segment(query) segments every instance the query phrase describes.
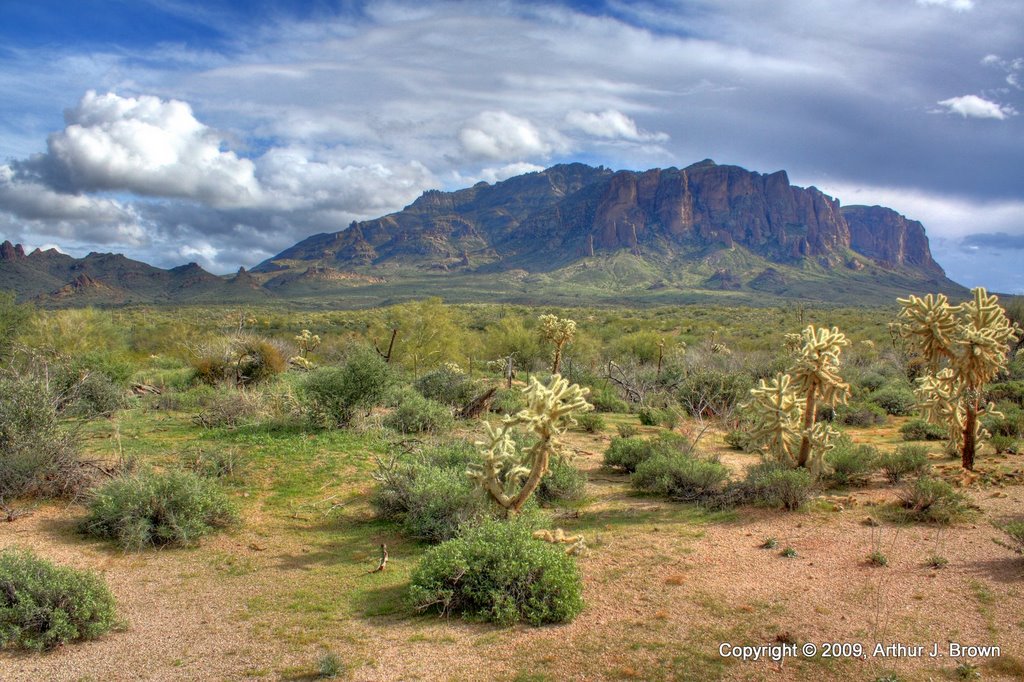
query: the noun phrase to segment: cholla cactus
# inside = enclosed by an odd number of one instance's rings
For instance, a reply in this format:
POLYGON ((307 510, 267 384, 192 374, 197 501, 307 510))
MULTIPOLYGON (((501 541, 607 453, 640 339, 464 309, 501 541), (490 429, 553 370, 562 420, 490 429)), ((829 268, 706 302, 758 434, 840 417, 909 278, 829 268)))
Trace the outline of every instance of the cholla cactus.
POLYGON ((299 353, 302 358, 306 358, 308 354, 317 348, 321 342, 319 335, 314 335, 307 329, 303 329, 300 334, 293 338, 299 346, 299 353))
POLYGON ((838 328, 818 329, 811 324, 801 334, 802 345, 795 363, 787 373, 780 374, 770 382, 761 380, 758 387, 751 390, 751 400, 743 406, 750 409, 757 425, 751 433, 753 442, 759 443, 762 452, 785 464, 807 468, 815 475, 824 469, 823 454, 833 447, 832 441, 839 433, 828 423, 815 423, 818 402, 833 407, 846 401, 850 388, 838 374, 841 349, 850 343, 838 328))
POLYGON ((558 374, 563 347, 574 338, 576 331, 576 322, 567 318, 559 318, 552 314, 539 316, 539 329, 541 337, 555 345, 551 374, 558 374))
POLYGON ((982 405, 983 389, 1006 365, 1012 343, 1018 340, 1020 331, 1007 317, 996 296, 979 287, 971 290, 972 300, 952 307, 944 294, 897 299, 901 307, 897 329, 900 336, 908 340, 921 355, 929 373, 920 379, 915 391, 925 419, 949 428, 950 444, 960 451, 963 469, 973 470, 977 444, 987 436, 978 417, 995 411, 992 405, 982 405))
POLYGON ((443 370, 453 374, 463 374, 465 373, 462 369, 458 364, 454 362, 448 361, 443 364, 442 367, 443 370))
POLYGON ((557 437, 575 422, 573 416, 593 409, 586 399, 589 389, 582 388, 555 374, 546 387, 531 376, 530 385, 524 390, 528 406, 515 415, 504 417, 497 429, 485 421, 486 441, 475 443, 481 448, 482 462, 472 466, 467 472, 509 516, 518 514, 547 472, 551 454, 557 449, 557 437), (533 446, 519 449, 511 437, 512 429, 522 425, 540 438, 533 446))

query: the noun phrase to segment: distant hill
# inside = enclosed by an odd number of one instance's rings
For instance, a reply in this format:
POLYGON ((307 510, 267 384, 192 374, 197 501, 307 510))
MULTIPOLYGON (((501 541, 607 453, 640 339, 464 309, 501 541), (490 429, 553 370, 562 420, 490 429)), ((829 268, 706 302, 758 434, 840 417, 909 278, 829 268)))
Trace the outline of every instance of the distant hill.
POLYGON ((313 235, 254 267, 230 278, 214 276, 193 264, 165 271, 118 255, 93 253, 79 260, 53 251, 27 253, 7 241, 0 250, 0 286, 47 304, 214 301, 302 300, 314 305, 360 307, 437 294, 453 301, 481 300, 568 304, 605 303, 668 304, 703 300, 774 303, 792 299, 850 304, 888 303, 909 292, 942 291, 958 297, 967 291, 949 279, 931 256, 924 226, 885 207, 846 206, 816 189, 792 186, 784 170, 766 175, 706 160, 688 167, 617 172, 576 162, 452 192, 428 191, 401 212, 357 223, 337 232, 313 235))

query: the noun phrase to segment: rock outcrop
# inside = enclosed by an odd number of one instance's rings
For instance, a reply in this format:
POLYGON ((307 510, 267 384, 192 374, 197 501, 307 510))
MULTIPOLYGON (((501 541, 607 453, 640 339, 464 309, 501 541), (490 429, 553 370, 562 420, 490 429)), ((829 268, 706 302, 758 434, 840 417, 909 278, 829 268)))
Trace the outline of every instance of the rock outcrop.
POLYGON ((924 227, 920 222, 908 219, 890 208, 878 206, 864 206, 852 205, 841 208, 841 212, 850 227, 851 248, 883 265, 912 267, 933 275, 944 276, 942 268, 933 260, 924 227))

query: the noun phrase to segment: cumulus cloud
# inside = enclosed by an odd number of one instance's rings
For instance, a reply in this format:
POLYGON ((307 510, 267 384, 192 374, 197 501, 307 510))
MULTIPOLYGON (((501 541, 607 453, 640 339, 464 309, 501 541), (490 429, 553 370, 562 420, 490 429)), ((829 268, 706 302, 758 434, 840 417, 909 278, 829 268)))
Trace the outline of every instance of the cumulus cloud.
POLYGON ((966 95, 943 100, 937 103, 945 108, 948 113, 958 114, 965 118, 988 118, 1002 120, 1017 113, 1013 107, 988 100, 975 95, 966 95))
POLYGON ((458 139, 464 151, 472 157, 500 160, 509 160, 527 157, 548 157, 556 146, 551 139, 555 136, 551 132, 544 134, 530 120, 500 110, 482 112, 463 125, 458 133, 458 139))
POLYGON ((225 142, 216 132, 196 119, 189 104, 176 100, 162 100, 155 96, 123 97, 113 93, 99 94, 89 90, 76 107, 65 112, 66 128, 49 136, 46 159, 35 159, 37 164, 48 163, 76 190, 103 190, 126 191, 149 196, 190 198, 217 207, 228 207, 251 204, 259 200, 260 192, 254 173, 254 164, 230 151, 222 151, 225 142))
POLYGON ((15 218, 21 221, 28 221, 35 232, 42 235, 92 241, 98 243, 140 245, 146 242, 147 237, 136 213, 132 208, 112 199, 93 197, 85 195, 61 193, 39 183, 18 181, 16 172, 9 165, 0 165, 0 213, 5 212, 9 214, 8 222, 13 226, 15 218))
POLYGON ((637 142, 663 142, 668 140, 669 136, 664 132, 650 133, 639 130, 634 120, 617 110, 609 109, 599 112, 586 112, 578 110, 570 111, 566 116, 565 121, 569 125, 595 137, 610 139, 619 139, 637 142))
POLYGON ((971 11, 974 7, 974 0, 916 0, 917 4, 921 6, 933 6, 944 7, 959 12, 971 11))

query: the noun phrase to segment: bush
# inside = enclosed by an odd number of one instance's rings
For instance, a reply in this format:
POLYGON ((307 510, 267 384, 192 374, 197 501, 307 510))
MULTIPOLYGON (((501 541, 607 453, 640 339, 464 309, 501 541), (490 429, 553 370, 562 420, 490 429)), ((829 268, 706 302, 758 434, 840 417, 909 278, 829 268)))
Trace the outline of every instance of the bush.
POLYGON ((887 418, 885 410, 873 403, 861 402, 853 402, 840 406, 836 415, 838 421, 846 426, 861 427, 861 428, 884 424, 887 418))
POLYGON ((21 376, 0 373, 0 499, 30 495, 49 497, 65 497, 77 495, 86 488, 90 480, 80 465, 76 448, 72 440, 60 427, 56 401, 50 393, 46 384, 29 375, 21 376))
POLYGON ((162 474, 148 472, 112 480, 96 490, 88 504, 89 515, 81 524, 82 531, 93 536, 112 540, 127 550, 138 550, 150 546, 188 546, 196 543, 200 537, 238 522, 237 511, 215 482, 198 476, 192 472, 172 470, 162 474))
POLYGON ((870 476, 877 468, 878 450, 870 445, 855 445, 847 437, 839 440, 835 447, 825 454, 825 462, 831 470, 828 476, 830 481, 837 486, 860 485, 865 484, 870 476))
POLYGON ((501 388, 497 390, 490 407, 490 412, 502 415, 514 415, 526 407, 526 400, 522 390, 518 388, 501 388))
POLYGON ((919 475, 931 468, 928 459, 928 451, 925 446, 913 445, 901 445, 891 452, 881 455, 878 459, 878 465, 883 471, 889 483, 898 483, 907 475, 919 475))
POLYGON ((412 574, 409 595, 410 603, 418 610, 437 610, 442 614, 455 613, 507 625, 522 621, 535 625, 571 621, 583 608, 581 576, 573 558, 565 554, 561 547, 532 538, 530 527, 521 521, 503 522, 493 520, 467 531, 463 537, 450 540, 428 551, 412 574))
POLYGON ((465 474, 468 465, 479 457, 468 443, 453 443, 387 462, 381 462, 373 475, 378 484, 371 496, 371 503, 379 517, 400 523, 404 532, 413 537, 430 542, 440 542, 457 536, 461 529, 485 516, 488 510, 487 502, 465 474))
POLYGON ((612 412, 623 413, 629 411, 629 404, 624 400, 620 398, 613 387, 607 386, 600 386, 598 387, 591 387, 589 396, 586 398, 594 407, 595 411, 605 413, 612 412))
POLYGON ((474 384, 465 373, 447 367, 443 367, 419 378, 414 384, 414 388, 424 397, 446 405, 462 407, 469 403, 474 397, 474 384))
POLYGON ((921 419, 913 419, 901 426, 900 430, 903 440, 910 441, 937 441, 946 440, 948 436, 946 429, 940 425, 933 424, 921 419))
POLYGON ((698 502, 704 501, 718 494, 722 489, 729 476, 729 469, 716 459, 695 457, 679 453, 660 453, 639 463, 631 478, 632 485, 640 491, 663 495, 677 501, 698 502))
POLYGON ((876 391, 883 387, 887 382, 887 378, 878 372, 872 371, 867 371, 859 377, 856 384, 870 392, 876 391))
POLYGON ((261 395, 244 389, 224 389, 214 394, 200 413, 192 419, 197 425, 207 428, 226 428, 231 429, 257 421, 264 412, 261 395))
POLYGON ((653 439, 645 439, 636 437, 622 438, 613 437, 604 455, 604 465, 623 469, 629 473, 633 473, 641 462, 652 457, 656 454, 665 454, 682 453, 689 448, 689 442, 684 437, 671 433, 663 433, 653 439))
POLYGON ((748 469, 745 479, 742 483, 744 501, 771 507, 781 507, 790 511, 796 510, 810 498, 813 488, 813 480, 809 471, 803 468, 791 469, 774 462, 765 462, 748 469))
POLYGON ((538 500, 545 503, 552 503, 562 501, 576 501, 584 498, 587 476, 570 462, 567 457, 556 455, 549 460, 549 471, 541 480, 536 492, 538 500))
POLYGON ((391 413, 387 415, 383 421, 384 426, 402 433, 422 433, 426 432, 439 433, 451 429, 454 424, 454 420, 450 408, 440 403, 423 397, 417 393, 409 392, 391 413))
POLYGON ((237 384, 241 386, 251 386, 264 382, 286 370, 288 366, 287 354, 274 343, 266 339, 254 338, 244 338, 238 342, 236 353, 237 357, 234 369, 237 384))
POLYGON ((24 648, 41 651, 79 640, 96 638, 110 630, 115 624, 115 604, 113 596, 102 580, 93 573, 55 565, 27 551, 4 550, 0 556, 0 648, 24 648))
POLYGON ((598 414, 591 412, 581 414, 575 417, 577 424, 577 428, 587 433, 596 433, 604 429, 606 425, 604 419, 598 414))
POLYGON ((998 455, 1006 452, 1013 454, 1018 454, 1018 440, 1015 436, 993 435, 989 441, 998 455))
POLYGON ((681 382, 676 392, 676 399, 692 413, 695 409, 703 409, 707 415, 724 415, 737 405, 749 397, 749 392, 755 383, 753 377, 743 372, 728 372, 720 369, 702 368, 690 372, 681 382))
POLYGON ((617 424, 616 427, 619 437, 624 438, 630 438, 638 435, 639 429, 635 426, 631 424, 617 424))
POLYGON ((1017 546, 1018 551, 1024 551, 1024 522, 1020 521, 1012 522, 1002 527, 1002 529, 1017 546))
POLYGON ((1024 407, 1024 381, 1015 380, 1002 383, 993 384, 987 387, 985 394, 985 400, 993 402, 1008 401, 1024 407))
POLYGON ((663 411, 655 408, 647 407, 641 407, 637 414, 641 425, 648 426, 657 426, 663 419, 663 411))
POLYGON ((962 517, 968 509, 967 501, 964 495, 958 492, 948 483, 938 478, 930 476, 921 476, 900 492, 900 505, 904 511, 904 517, 911 521, 939 523, 943 524, 950 523, 962 517))
POLYGON ((999 414, 992 413, 984 415, 981 420, 983 427, 994 436, 1017 436, 1022 435, 1022 425, 1024 425, 1024 414, 1015 403, 1003 403, 996 406, 999 414))
POLYGON ((391 369, 373 349, 359 348, 351 353, 341 367, 316 369, 308 374, 299 386, 298 394, 307 412, 315 422, 331 427, 348 425, 358 409, 368 410, 382 402, 393 381, 391 369))
POLYGON ((887 414, 897 416, 908 416, 916 409, 916 398, 910 387, 899 385, 888 385, 869 394, 869 401, 881 407, 887 414))

